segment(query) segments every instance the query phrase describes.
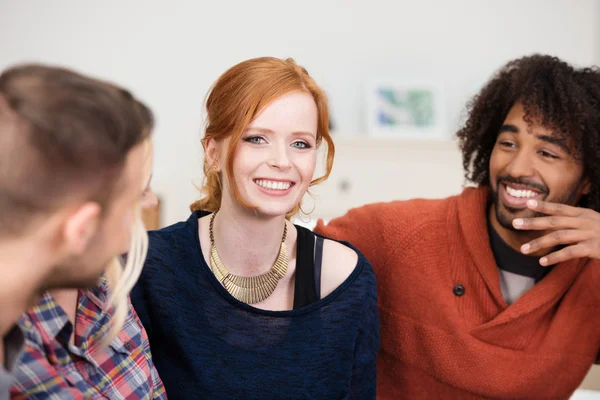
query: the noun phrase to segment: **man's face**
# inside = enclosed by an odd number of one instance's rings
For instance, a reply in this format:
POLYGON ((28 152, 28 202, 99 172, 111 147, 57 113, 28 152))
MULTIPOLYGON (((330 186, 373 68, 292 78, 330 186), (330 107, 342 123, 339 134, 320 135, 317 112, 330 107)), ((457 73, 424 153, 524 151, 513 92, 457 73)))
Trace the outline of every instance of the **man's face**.
POLYGON ((121 179, 104 213, 98 220, 98 225, 84 252, 77 256, 69 257, 58 265, 52 275, 50 287, 92 287, 96 285, 100 276, 104 271, 109 262, 117 256, 124 254, 129 250, 136 213, 136 208, 155 205, 155 201, 148 201, 149 196, 155 199, 149 188, 149 179, 151 175, 152 161, 152 146, 149 140, 132 149, 128 155, 121 179))
POLYGON ((524 120, 525 112, 521 104, 517 103, 510 110, 501 128, 490 159, 490 185, 492 190, 494 212, 492 213, 502 227, 513 230, 512 221, 516 218, 528 218, 538 216, 526 207, 527 200, 533 199, 572 205, 577 205, 582 195, 589 191, 589 186, 583 176, 583 164, 574 157, 574 146, 560 135, 534 122, 530 125, 524 120))

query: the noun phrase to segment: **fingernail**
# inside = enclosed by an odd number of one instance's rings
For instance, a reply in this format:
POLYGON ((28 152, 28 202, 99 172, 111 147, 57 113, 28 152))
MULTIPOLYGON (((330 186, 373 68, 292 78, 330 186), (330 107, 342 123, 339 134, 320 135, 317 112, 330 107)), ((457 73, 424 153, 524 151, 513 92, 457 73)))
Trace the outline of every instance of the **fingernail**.
POLYGON ((548 261, 546 257, 544 257, 540 259, 540 264, 542 265, 546 265, 548 261))
POLYGON ((527 203, 528 206, 535 207, 537 206, 537 201, 535 200, 528 200, 527 203))
POLYGON ((513 225, 516 226, 522 226, 523 224, 523 219, 516 219, 513 221, 513 225))
POLYGON ((524 253, 528 252, 530 249, 530 244, 525 244, 521 247, 521 251, 524 253))

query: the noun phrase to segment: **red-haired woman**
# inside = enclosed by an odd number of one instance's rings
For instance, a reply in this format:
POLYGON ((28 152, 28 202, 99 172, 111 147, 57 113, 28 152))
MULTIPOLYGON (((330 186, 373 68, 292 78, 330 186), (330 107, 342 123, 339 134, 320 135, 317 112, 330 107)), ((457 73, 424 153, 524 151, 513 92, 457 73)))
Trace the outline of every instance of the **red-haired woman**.
POLYGON ((170 398, 253 399, 374 399, 379 330, 375 277, 369 262, 348 244, 329 240, 291 223, 288 219, 299 210, 301 201, 310 187, 326 179, 333 165, 334 147, 328 131, 328 109, 326 96, 305 70, 291 59, 257 58, 235 65, 218 79, 207 98, 207 124, 203 145, 205 152, 203 198, 190 206, 193 212, 188 220, 150 234, 150 248, 144 272, 132 295, 134 305, 149 335, 154 360, 170 398), (326 171, 324 176, 314 179, 318 148, 324 141, 327 145, 326 171))

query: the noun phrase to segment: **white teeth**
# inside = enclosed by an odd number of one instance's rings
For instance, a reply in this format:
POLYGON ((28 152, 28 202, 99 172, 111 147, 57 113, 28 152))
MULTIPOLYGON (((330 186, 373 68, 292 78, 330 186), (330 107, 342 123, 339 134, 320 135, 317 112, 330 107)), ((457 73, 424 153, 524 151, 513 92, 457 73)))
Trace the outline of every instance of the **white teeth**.
POLYGON ((266 189, 273 190, 287 190, 291 186, 290 182, 271 181, 263 180, 255 180, 254 182, 258 185, 266 189))
POLYGON ((521 198, 530 198, 534 197, 538 194, 537 193, 530 190, 519 190, 506 186, 507 191, 511 196, 521 198))

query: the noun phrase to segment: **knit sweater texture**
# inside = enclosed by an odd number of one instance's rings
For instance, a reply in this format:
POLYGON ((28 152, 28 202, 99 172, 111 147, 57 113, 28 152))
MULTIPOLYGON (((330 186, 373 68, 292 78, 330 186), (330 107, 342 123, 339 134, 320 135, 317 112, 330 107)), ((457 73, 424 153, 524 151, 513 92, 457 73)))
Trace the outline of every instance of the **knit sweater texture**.
POLYGON ((560 263, 542 280, 508 307, 501 292, 498 269, 490 247, 486 221, 489 202, 488 188, 467 188, 460 195, 440 200, 420 199, 373 204, 355 209, 325 225, 320 221, 315 232, 331 237, 351 242, 370 260, 376 273, 381 324, 381 345, 378 357, 378 399, 567 399, 577 388, 596 359, 600 345, 599 293, 600 261, 586 258, 560 263), (465 291, 456 289, 461 284, 465 291))
POLYGON ((150 232, 150 243, 147 261, 140 279, 131 295, 132 302, 148 334, 154 362, 165 386, 169 399, 242 399, 246 400, 313 399, 375 400, 376 380, 376 361, 379 343, 379 327, 375 276, 369 262, 359 254, 357 265, 349 277, 328 296, 301 308, 287 311, 267 311, 238 301, 229 294, 215 277, 204 260, 198 236, 198 219, 202 214, 195 211, 188 220, 157 231, 150 232))

